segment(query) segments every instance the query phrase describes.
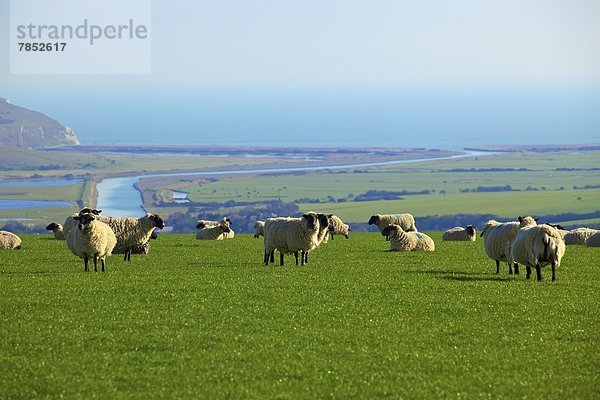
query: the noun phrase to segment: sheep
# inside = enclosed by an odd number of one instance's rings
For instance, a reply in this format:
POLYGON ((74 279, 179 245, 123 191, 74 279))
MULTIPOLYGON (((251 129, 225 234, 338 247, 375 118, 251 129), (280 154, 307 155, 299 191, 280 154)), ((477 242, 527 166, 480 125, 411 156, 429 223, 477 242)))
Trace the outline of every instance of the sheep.
POLYGON ((80 216, 84 214, 90 214, 99 215, 103 211, 101 210, 94 209, 88 208, 84 208, 77 213, 72 214, 66 218, 65 222, 63 224, 63 230, 65 237, 69 232, 70 230, 78 224, 78 222, 73 218, 76 216, 80 216))
POLYGON ((55 240, 65 240, 65 236, 63 226, 59 224, 53 222, 46 226, 45 230, 53 231, 54 235, 55 240))
POLYGON ((390 251, 435 251, 435 243, 428 235, 418 232, 413 231, 405 232, 400 225, 392 224, 384 229, 381 234, 390 237, 390 251))
MULTIPOLYGON (((317 234, 318 246, 322 244, 328 242, 329 232, 329 216, 322 213, 318 213, 310 212, 307 214, 314 214, 317 216, 319 223, 319 229, 317 234)), ((304 264, 307 264, 309 260, 309 251, 302 251, 302 255, 304 264)), ((296 261, 297 259, 297 254, 295 253, 296 261)))
POLYGON ((600 231, 598 231, 592 235, 587 239, 585 243, 587 247, 600 247, 600 231))
POLYGON ((197 227, 199 229, 196 234, 196 240, 224 240, 224 234, 232 231, 226 223, 221 223, 217 226, 213 226, 201 227, 205 225, 198 224, 197 227))
MULTIPOLYGON (((405 232, 412 231, 417 231, 414 218, 411 214, 406 213, 404 214, 387 214, 383 215, 379 214, 373 215, 369 218, 368 224, 371 225, 375 224, 381 232, 387 227, 393 224, 399 225, 405 232)), ((390 240, 387 236, 385 240, 390 240)))
POLYGON ((524 227, 520 229, 512 244, 511 253, 511 259, 519 263, 526 265, 527 273, 526 278, 530 279, 531 273, 531 269, 535 267, 538 282, 542 280, 541 268, 550 264, 552 267, 552 281, 556 280, 555 270, 560 264, 562 258, 565 252, 565 244, 560 233, 557 229, 545 224, 539 225, 532 224, 524 227))
POLYGON ((105 258, 111 255, 114 248, 117 243, 117 238, 111 228, 106 224, 98 220, 99 217, 93 214, 84 214, 73 218, 78 222, 77 227, 68 232, 66 240, 68 247, 74 255, 78 256, 84 260, 84 271, 89 271, 88 264, 90 258, 93 259, 95 272, 97 272, 97 261, 100 259, 103 273, 105 270, 105 258))
POLYGON ((337 216, 333 214, 329 214, 329 230, 332 241, 334 239, 334 235, 344 235, 348 240, 349 236, 349 232, 351 231, 350 226, 346 224, 337 216))
POLYGON ((265 222, 263 221, 256 221, 254 225, 255 232, 254 237, 255 238, 259 238, 260 236, 264 236, 264 228, 265 222))
POLYGON ((479 236, 484 238, 484 249, 488 257, 496 261, 496 273, 500 274, 500 261, 508 262, 509 274, 513 274, 513 265, 515 274, 519 274, 518 264, 513 262, 510 257, 512 242, 516 236, 519 230, 519 222, 514 221, 503 223, 493 220, 488 220, 485 224, 479 236))
MULTIPOLYGON (((230 227, 232 223, 231 221, 228 217, 224 217, 220 221, 204 220, 198 220, 197 223, 196 228, 198 229, 202 229, 208 227, 214 227, 223 224, 229 227, 230 227)), ((223 232, 223 238, 225 238, 230 239, 234 237, 235 233, 231 228, 229 232, 223 232)))
POLYGON ((0 231, 0 249, 21 249, 21 239, 15 234, 11 232, 5 231, 0 231))
MULTIPOLYGON (((149 254, 150 240, 149 241, 142 245, 136 245, 131 247, 131 254, 149 254)), ((125 254, 126 250, 126 248, 115 248, 112 253, 113 254, 125 254)), ((153 231, 150 237, 150 239, 156 239, 158 238, 157 232, 153 231)))
POLYGON ((580 228, 574 229, 564 234, 564 240, 566 245, 585 245, 588 238, 598 232, 597 230, 589 228, 580 228))
MULTIPOLYGON (((270 218, 265 221, 264 232, 264 263, 267 267, 270 259, 272 263, 275 249, 280 252, 280 265, 284 266, 284 254, 294 254, 296 259, 296 265, 298 265, 298 252, 308 252, 318 246, 319 242, 318 236, 320 227, 319 218, 315 213, 306 213, 298 218, 270 218)), ((304 255, 302 258, 302 265, 306 264, 304 255)))
POLYGON ((130 217, 108 217, 97 215, 96 218, 105 223, 113 230, 117 238, 117 243, 115 247, 117 253, 124 252, 124 261, 131 261, 132 247, 143 245, 148 242, 155 228, 163 229, 165 226, 163 219, 157 214, 147 214, 143 217, 138 218, 130 217))
POLYGON ((455 227, 445 231, 442 236, 442 240, 447 241, 476 241, 476 229, 472 225, 468 225, 465 227, 455 227))

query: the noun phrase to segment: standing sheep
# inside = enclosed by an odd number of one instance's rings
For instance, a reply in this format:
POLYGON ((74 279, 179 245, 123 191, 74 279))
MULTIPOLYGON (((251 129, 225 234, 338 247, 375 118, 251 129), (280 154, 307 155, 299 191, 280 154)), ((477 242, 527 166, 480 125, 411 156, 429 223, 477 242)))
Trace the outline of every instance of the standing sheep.
POLYGON ((435 251, 435 243, 428 235, 414 231, 406 232, 398 225, 394 224, 385 228, 381 234, 390 237, 390 251, 435 251))
POLYGON ((65 240, 65 237, 63 227, 61 224, 58 224, 53 222, 46 226, 45 230, 53 231, 54 235, 55 240, 65 240))
POLYGON ((519 230, 519 222, 514 221, 503 223, 493 220, 488 220, 485 224, 480 236, 484 238, 484 249, 489 258, 495 260, 496 264, 496 273, 500 274, 500 261, 507 262, 509 270, 509 274, 513 274, 513 264, 515 274, 519 274, 518 264, 512 262, 511 255, 511 250, 512 242, 516 236, 519 230))
MULTIPOLYGON (((318 246, 319 246, 323 243, 327 243, 329 234, 329 218, 327 214, 310 212, 307 214, 314 214, 317 216, 319 223, 319 229, 317 234, 318 246)), ((302 251, 302 260, 303 264, 308 264, 309 260, 309 251, 302 251)), ((298 255, 295 253, 296 262, 297 261, 298 255)))
MULTIPOLYGON (((268 266, 269 260, 273 261, 275 249, 280 252, 280 265, 284 266, 284 254, 294 254, 296 258, 296 264, 298 264, 298 251, 308 252, 317 247, 319 243, 318 235, 320 226, 318 216, 313 213, 307 213, 298 218, 270 218, 265 221, 264 234, 264 265, 268 266)), ((306 260, 302 256, 302 266, 306 260)))
POLYGON ((68 235, 69 231, 78 224, 78 221, 73 218, 85 214, 101 215, 102 210, 93 209, 89 208, 83 208, 82 210, 67 217, 63 225, 63 230, 65 237, 68 235))
POLYGON ((329 231, 331 236, 331 240, 333 240, 335 235, 344 235, 348 240, 349 236, 349 232, 351 231, 349 225, 345 224, 339 217, 333 214, 328 214, 330 224, 329 225, 329 231))
POLYGON ((137 246, 141 246, 148 242, 155 228, 162 229, 165 227, 163 219, 157 214, 147 214, 142 218, 126 217, 107 217, 99 215, 95 217, 100 221, 106 223, 114 232, 117 238, 117 243, 115 247, 115 252, 124 252, 124 261, 130 261, 133 247, 137 246))
POLYGON ((598 231, 592 235, 587 239, 585 244, 586 244, 587 247, 600 247, 600 231, 598 231))
POLYGON ((11 232, 5 231, 0 231, 0 249, 21 249, 21 239, 15 234, 11 232))
POLYGON ((265 222, 263 221, 256 221, 254 225, 255 232, 254 237, 255 238, 259 238, 260 236, 264 236, 264 230, 265 222))
POLYGON ((466 227, 455 227, 445 231, 442 236, 442 240, 447 241, 476 241, 476 232, 475 228, 471 225, 467 225, 466 227))
MULTIPOLYGON (((149 241, 142 245, 136 245, 131 247, 131 254, 144 254, 144 255, 149 253, 150 243, 150 239, 149 241)), ((126 250, 126 248, 115 248, 112 253, 113 254, 125 254, 126 250)), ((150 237, 151 240, 154 240, 158 238, 158 234, 154 231, 153 231, 150 237)))
POLYGON ((562 258, 565 252, 565 245, 560 234, 557 229, 545 224, 541 225, 531 225, 521 228, 514 240, 512 244, 511 257, 516 262, 526 265, 527 273, 526 278, 530 280, 531 270, 535 266, 538 281, 542 280, 541 268, 550 264, 552 267, 552 281, 556 281, 555 270, 560 264, 562 258))
MULTIPOLYGON (((405 232, 412 231, 417 231, 414 218, 411 214, 406 213, 402 214, 389 214, 383 215, 379 214, 373 215, 369 218, 368 224, 371 225, 375 224, 381 233, 387 227, 393 224, 399 225, 405 232)), ((389 237, 386 237, 386 240, 389 240, 389 237)))
POLYGON ((68 248, 77 256, 84 260, 84 271, 89 271, 88 264, 90 258, 93 259, 95 270, 97 273, 97 261, 100 259, 103 273, 105 270, 105 257, 110 256, 114 248, 117 243, 117 239, 112 229, 106 224, 96 219, 99 218, 92 214, 85 214, 81 216, 75 216, 74 218, 78 223, 77 227, 72 229, 68 234, 66 239, 68 248))
POLYGON ((597 230, 583 227, 584 228, 579 228, 569 231, 564 234, 564 240, 566 245, 585 245, 588 238, 598 232, 597 230))

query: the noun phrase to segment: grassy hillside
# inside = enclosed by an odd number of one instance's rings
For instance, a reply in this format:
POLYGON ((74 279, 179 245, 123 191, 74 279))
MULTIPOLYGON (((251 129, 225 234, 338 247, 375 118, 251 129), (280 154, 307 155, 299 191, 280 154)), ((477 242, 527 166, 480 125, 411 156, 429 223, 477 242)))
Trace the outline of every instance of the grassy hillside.
POLYGON ((485 257, 480 243, 440 242, 440 234, 432 234, 438 246, 434 253, 403 254, 384 252, 388 245, 378 234, 355 234, 348 240, 339 238, 314 251, 309 266, 261 266, 262 242, 244 234, 222 242, 197 242, 192 235, 163 235, 153 242, 149 256, 137 256, 127 265, 117 256, 110 257, 106 273, 83 273, 83 262, 67 252, 65 244, 42 236, 24 236, 22 251, 0 251, 0 283, 3 293, 0 303, 0 387, 5 398, 256 398, 500 398, 589 399, 600 397, 597 377, 600 373, 600 327, 596 309, 600 282, 596 262, 598 249, 570 246, 557 273, 557 282, 551 283, 546 269, 544 282, 526 281, 523 276, 496 275, 494 263, 485 257))

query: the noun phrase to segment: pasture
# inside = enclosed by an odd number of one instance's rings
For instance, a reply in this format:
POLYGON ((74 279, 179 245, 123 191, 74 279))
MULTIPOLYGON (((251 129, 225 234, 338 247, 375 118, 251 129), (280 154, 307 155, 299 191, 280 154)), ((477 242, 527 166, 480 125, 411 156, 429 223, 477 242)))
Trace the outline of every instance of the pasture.
POLYGON ((435 253, 385 253, 389 245, 378 233, 356 233, 348 241, 340 236, 312 252, 309 265, 297 268, 288 256, 285 266, 262 266, 262 240, 239 234, 233 240, 197 242, 192 235, 159 235, 147 256, 134 256, 129 264, 116 255, 108 259, 106 273, 83 272, 83 262, 68 251, 64 242, 52 240, 49 235, 23 235, 23 250, 0 252, 0 397, 9 399, 32 398, 174 398, 239 399, 354 398, 509 398, 582 399, 599 397, 600 342, 598 249, 569 245, 554 284, 550 280, 550 270, 544 269, 545 282, 526 281, 524 275, 508 276, 506 267, 496 276, 494 262, 485 257, 480 237, 476 242, 442 242, 440 233, 431 234, 437 245, 435 253))

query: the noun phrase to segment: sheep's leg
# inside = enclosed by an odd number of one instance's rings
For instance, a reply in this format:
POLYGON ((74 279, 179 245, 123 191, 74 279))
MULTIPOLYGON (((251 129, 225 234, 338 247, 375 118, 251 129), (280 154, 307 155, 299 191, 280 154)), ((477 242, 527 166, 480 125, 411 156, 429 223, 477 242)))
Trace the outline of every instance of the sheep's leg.
POLYGON ((94 256, 94 260, 93 258, 94 264, 95 272, 98 272, 97 265, 97 260, 98 260, 97 256, 94 256))
POLYGON ((511 275, 513 274, 512 265, 510 262, 506 264, 508 264, 508 271, 510 272, 507 272, 511 275))
POLYGON ((526 279, 530 279, 531 275, 531 267, 528 263, 526 266, 526 271, 527 271, 526 275, 526 279))
POLYGON ((543 278, 541 272, 541 267, 538 263, 535 268, 536 268, 537 281, 542 281, 543 278))
POLYGON ((103 259, 101 259, 102 272, 106 271, 105 270, 105 260, 103 259))
POLYGON ((308 264, 309 260, 309 252, 307 251, 308 252, 303 252, 303 263, 302 265, 308 264))
POLYGON ((556 279, 555 273, 556 265, 555 263, 552 263, 552 281, 553 283, 556 279))
POLYGON ((515 262, 514 265, 514 274, 518 275, 519 274, 519 270, 518 263, 515 262))
POLYGON ((265 248, 263 260, 265 266, 268 266, 269 262, 270 255, 267 251, 265 248))
POLYGON ((270 257, 270 262, 273 263, 274 263, 274 252, 276 250, 273 250, 272 252, 271 250, 270 257))
POLYGON ((88 270, 88 264, 89 260, 87 256, 85 257, 84 258, 84 271, 87 272, 88 270))
POLYGON ((298 262, 298 251, 296 251, 295 253, 294 251, 295 260, 295 264, 297 267, 299 263, 298 262))
POLYGON ((334 233, 332 232, 330 232, 330 236, 331 240, 334 240, 334 233))
POLYGON ((131 246, 130 248, 128 248, 126 253, 127 257, 127 261, 130 261, 131 260, 131 256, 133 249, 131 246))
POLYGON ((280 252, 280 266, 283 266, 284 264, 284 253, 282 252, 280 252))
POLYGON ((499 260, 495 260, 496 266, 496 274, 499 274, 500 272, 500 262, 499 260))
POLYGON ((124 254, 124 256, 123 260, 126 261, 127 261, 127 249, 124 254))

